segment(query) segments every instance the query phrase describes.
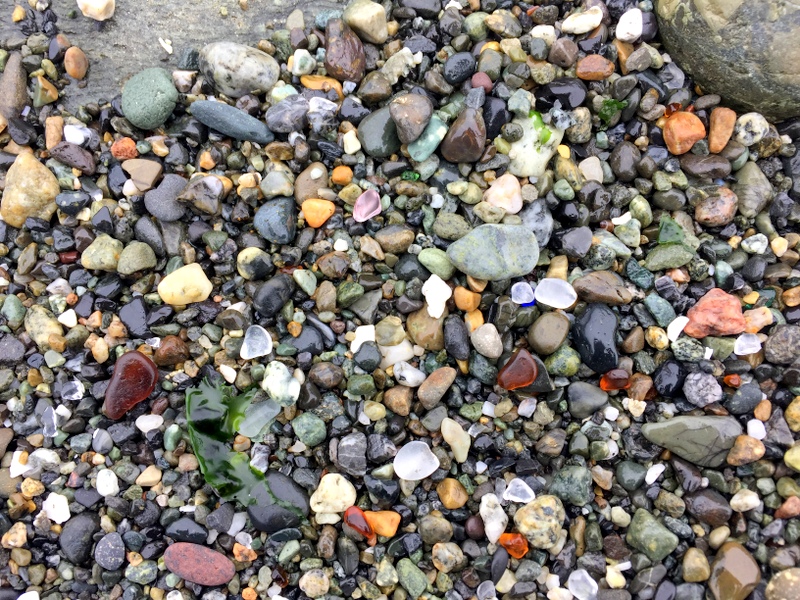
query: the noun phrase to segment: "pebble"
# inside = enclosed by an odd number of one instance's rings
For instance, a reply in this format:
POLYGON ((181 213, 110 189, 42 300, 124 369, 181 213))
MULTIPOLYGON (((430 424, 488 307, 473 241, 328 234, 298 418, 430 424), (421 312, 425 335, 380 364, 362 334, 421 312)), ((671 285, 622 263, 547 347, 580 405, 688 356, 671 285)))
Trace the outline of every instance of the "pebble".
POLYGON ((446 248, 447 255, 453 265, 462 272, 477 279, 488 280, 506 279, 526 275, 533 269, 538 259, 538 245, 535 237, 526 227, 511 225, 494 225, 486 224, 478 227, 446 248))
POLYGON ((116 5, 115 0, 79 0, 77 4, 80 11, 86 17, 98 21, 105 21, 110 19, 114 16, 116 5))
POLYGON ((5 222, 14 227, 21 227, 27 218, 31 217, 48 221, 56 210, 55 198, 61 190, 58 181, 51 171, 37 160, 29 153, 23 152, 18 155, 6 173, 5 184, 0 205, 0 214, 5 222))
POLYGON ((436 470, 440 467, 440 462, 436 455, 432 453, 428 445, 420 441, 412 441, 400 448, 393 462, 395 473, 402 479, 409 481, 418 481, 427 478, 436 470))
POLYGON ((214 42, 203 47, 199 54, 199 68, 209 80, 213 81, 216 88, 229 97, 238 98, 250 93, 262 93, 269 92, 277 82, 280 71, 279 65, 272 56, 251 47, 232 42, 214 42))
POLYGON ((199 263, 192 263, 177 269, 165 277, 158 285, 158 293, 162 300, 168 304, 176 306, 181 306, 206 300, 210 295, 213 287, 199 263))
POLYGON ((244 112, 236 108, 221 102, 199 100, 191 104, 192 115, 203 124, 227 136, 240 140, 250 140, 260 144, 267 144, 274 140, 274 136, 265 124, 244 112))
POLYGON ((150 68, 142 71, 130 78, 123 87, 122 96, 122 109, 126 117, 134 126, 147 130, 152 130, 162 125, 169 117, 174 109, 178 99, 178 93, 168 72, 160 68, 150 68))
POLYGON ((328 473, 322 477, 318 486, 310 498, 310 504, 311 510, 315 513, 342 513, 350 507, 354 505, 356 501, 356 491, 354 485, 343 476, 335 473, 328 473))

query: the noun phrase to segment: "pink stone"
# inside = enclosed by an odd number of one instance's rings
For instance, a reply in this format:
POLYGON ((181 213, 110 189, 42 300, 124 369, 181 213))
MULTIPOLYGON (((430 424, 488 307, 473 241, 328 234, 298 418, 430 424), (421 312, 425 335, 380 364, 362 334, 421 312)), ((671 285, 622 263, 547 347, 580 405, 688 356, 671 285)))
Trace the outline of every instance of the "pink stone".
POLYGON ((472 88, 483 87, 486 93, 491 93, 493 86, 492 82, 488 75, 484 72, 479 71, 474 74, 471 79, 472 88))
POLYGON ((356 222, 364 222, 380 214, 382 209, 380 197, 377 191, 369 189, 361 194, 356 200, 353 210, 353 217, 356 222))

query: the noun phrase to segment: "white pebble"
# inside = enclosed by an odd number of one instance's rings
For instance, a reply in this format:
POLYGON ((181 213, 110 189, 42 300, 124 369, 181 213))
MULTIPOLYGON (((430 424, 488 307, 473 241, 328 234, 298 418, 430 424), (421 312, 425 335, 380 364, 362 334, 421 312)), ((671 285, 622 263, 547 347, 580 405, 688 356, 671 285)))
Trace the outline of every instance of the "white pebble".
POLYGON ((452 296, 452 290, 449 285, 445 282, 437 275, 433 274, 425 283, 422 287, 422 293, 426 300, 428 314, 431 318, 438 319, 444 312, 447 300, 452 296))
POLYGON ((619 409, 613 406, 607 406, 604 410, 604 416, 606 420, 611 421, 615 421, 619 416, 619 409))
POLYGON ((357 137, 357 133, 355 129, 353 129, 344 134, 342 138, 343 144, 343 148, 346 154, 350 155, 355 154, 360 151, 362 147, 360 142, 357 137))
POLYGON ((761 499, 757 492, 747 489, 741 489, 730 499, 730 506, 734 511, 742 513, 756 508, 761 505, 761 499))
POLYGON ((650 467, 647 471, 645 478, 645 482, 649 485, 653 484, 661 475, 665 471, 666 467, 663 463, 659 463, 650 467))
POLYGON ((667 330, 668 339, 673 342, 677 340, 689 322, 689 318, 685 316, 679 316, 668 325, 667 330))
POLYGON ((760 350, 762 346, 760 338, 757 334, 749 333, 743 333, 735 340, 733 352, 739 356, 744 356, 756 353, 760 350))
POLYGON ((586 181, 594 181, 602 184, 604 177, 603 170, 601 162, 599 158, 595 156, 590 156, 579 163, 578 167, 586 181))
POLYGON ((73 309, 68 309, 59 315, 57 319, 59 323, 69 328, 75 327, 78 323, 77 319, 77 315, 73 309))
POLYGON ((334 250, 342 252, 346 252, 349 248, 349 244, 345 239, 339 238, 334 243, 334 250))
POLYGON ((575 34, 581 34, 590 32, 601 24, 603 17, 603 13, 600 7, 594 6, 585 11, 578 13, 573 13, 562 22, 562 33, 575 34))
POLYGON ((564 280, 557 278, 545 278, 537 284, 534 294, 536 301, 556 309, 566 309, 573 305, 577 299, 577 294, 571 284, 564 280))
POLYGON ((426 377, 425 373, 404 361, 400 361, 394 365, 393 369, 394 377, 397 382, 398 383, 407 387, 418 387, 425 381, 426 377))
POLYGON ((231 526, 227 532, 227 534, 231 536, 235 536, 239 532, 245 527, 247 519, 247 512, 235 512, 231 522, 231 526))
POLYGON ((759 440, 763 440, 766 436, 766 431, 765 426, 763 422, 757 419, 753 419, 747 422, 747 433, 749 436, 759 440))
POLYGON ((437 470, 440 466, 440 461, 432 451, 427 444, 421 441, 412 441, 400 448, 393 462, 394 469, 397 476, 408 481, 418 481, 427 478, 437 470))
POLYGON ((310 499, 310 504, 311 510, 315 513, 339 513, 344 512, 348 508, 354 505, 357 497, 355 488, 351 482, 341 474, 335 473, 328 473, 322 477, 317 489, 312 495, 310 499))
POLYGON ((508 522, 508 516, 500 504, 499 500, 496 495, 491 493, 482 495, 479 512, 484 524, 485 534, 490 543, 496 543, 502 533, 504 533, 508 522))
POLYGON ((42 504, 42 512, 52 521, 58 524, 64 524, 71 516, 68 499, 63 495, 55 493, 50 493, 47 498, 42 504))
POLYGON ((95 487, 98 493, 102 496, 116 496, 119 492, 120 489, 117 475, 110 469, 103 469, 98 472, 96 479, 95 487))
POLYGON ((137 418, 135 422, 137 428, 144 434, 152 430, 158 429, 163 424, 164 420, 161 415, 149 414, 145 414, 137 418))
POLYGON ((358 351, 362 344, 368 341, 375 342, 375 325, 365 325, 363 326, 358 326, 354 331, 355 336, 350 345, 350 351, 354 353, 358 351))
POLYGON ((638 8, 632 8, 624 13, 620 18, 617 24, 615 35, 617 39, 623 42, 631 43, 637 40, 642 35, 643 27, 643 16, 642 11, 638 8))
POLYGON ((503 493, 503 499, 508 501, 526 504, 534 500, 536 497, 535 493, 525 481, 520 478, 514 478, 508 485, 506 489, 503 493))

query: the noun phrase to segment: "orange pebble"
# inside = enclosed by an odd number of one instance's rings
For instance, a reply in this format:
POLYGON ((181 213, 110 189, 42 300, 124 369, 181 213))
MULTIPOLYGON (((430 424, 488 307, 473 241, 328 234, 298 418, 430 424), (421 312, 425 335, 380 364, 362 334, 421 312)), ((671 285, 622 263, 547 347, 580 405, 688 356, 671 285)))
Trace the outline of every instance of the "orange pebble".
POLYGON ((64 66, 65 70, 69 76, 75 79, 80 80, 84 78, 88 69, 89 65, 88 59, 83 51, 78 46, 72 46, 66 50, 64 57, 64 66))
POLYGON ((482 313, 478 310, 472 310, 474 311, 467 312, 465 316, 465 322, 467 326, 470 333, 474 331, 484 323, 484 318, 482 313))
POLYGON ((324 91, 326 92, 331 89, 335 90, 340 99, 344 99, 344 93, 341 83, 332 77, 317 75, 305 75, 300 78, 302 86, 311 89, 324 91))
POLYGON ((291 322, 287 324, 287 331, 295 338, 299 336, 303 328, 302 324, 295 321, 291 321, 291 322))
POLYGON ((333 202, 326 200, 312 198, 306 200, 301 204, 306 223, 313 228, 317 228, 323 225, 335 212, 335 206, 333 202))
POLYGON ((249 562, 253 561, 258 557, 255 551, 242 545, 237 542, 233 547, 233 554, 235 559, 239 562, 249 562))
POLYGON ((119 160, 124 160, 137 158, 139 154, 136 148, 136 144, 134 140, 128 137, 123 137, 113 143, 110 149, 113 157, 119 160))
POLYGON ((763 422, 768 421, 771 415, 771 411, 772 407, 771 402, 767 399, 762 399, 759 403, 754 410, 754 417, 759 420, 763 422))
POLYGON ((401 517, 399 513, 387 510, 385 511, 365 511, 364 516, 367 522, 375 533, 380 536, 387 537, 393 537, 397 531, 401 521, 401 517))
POLYGON ((469 312, 477 309, 480 303, 481 297, 477 292, 472 292, 461 286, 457 286, 454 291, 454 299, 458 309, 469 312))
POLYGON ((334 168, 331 175, 331 180, 334 184, 343 186, 347 185, 352 182, 353 174, 352 170, 349 166, 341 165, 334 168))
POLYGON ((503 533, 498 540, 499 544, 506 549, 511 556, 517 559, 520 559, 526 555, 529 549, 527 540, 520 533, 503 533))
POLYGON ((247 587, 242 592, 242 596, 243 600, 256 600, 257 596, 257 592, 253 588, 247 587))

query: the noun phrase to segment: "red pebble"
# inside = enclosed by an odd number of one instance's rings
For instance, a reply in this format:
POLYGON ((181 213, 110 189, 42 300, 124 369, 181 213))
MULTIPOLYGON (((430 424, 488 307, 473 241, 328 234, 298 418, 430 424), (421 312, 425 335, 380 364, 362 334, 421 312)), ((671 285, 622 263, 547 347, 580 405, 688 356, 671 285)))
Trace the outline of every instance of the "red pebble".
POLYGON ((231 581, 236 573, 234 563, 224 555, 209 548, 194 543, 178 542, 168 547, 164 553, 164 563, 169 570, 183 579, 204 586, 217 586, 224 585, 231 581))
POLYGON ((374 546, 377 541, 376 535, 366 518, 364 513, 358 506, 351 506, 345 511, 343 521, 347 526, 366 538, 369 545, 374 546))
POLYGON ((600 388, 605 391, 609 391, 627 389, 630 387, 630 378, 628 372, 623 369, 612 369, 602 376, 600 380, 600 388))
POLYGON ((472 88, 483 87, 487 94, 491 92, 493 87, 493 83, 489 77, 485 72, 476 72, 471 79, 472 88))
POLYGON ((158 380, 158 370, 153 362, 138 351, 132 351, 121 356, 116 362, 113 374, 105 394, 104 411, 109 418, 116 420, 120 419, 132 408, 147 398, 155 387, 158 380))
POLYGON ((501 387, 507 390, 513 390, 531 385, 535 380, 538 374, 538 368, 533 356, 524 348, 517 351, 506 363, 500 370, 497 377, 497 384, 501 387))

